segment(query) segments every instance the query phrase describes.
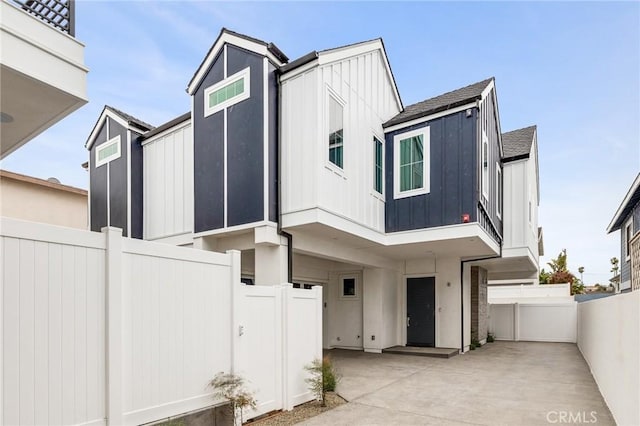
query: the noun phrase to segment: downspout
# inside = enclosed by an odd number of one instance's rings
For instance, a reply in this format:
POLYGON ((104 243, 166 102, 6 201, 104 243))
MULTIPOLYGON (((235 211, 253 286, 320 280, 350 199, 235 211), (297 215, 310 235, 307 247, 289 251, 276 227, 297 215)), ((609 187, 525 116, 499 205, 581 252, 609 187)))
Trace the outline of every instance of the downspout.
POLYGON ((276 136, 277 154, 276 158, 277 178, 277 207, 276 205, 278 219, 277 228, 277 233, 287 239, 287 283, 293 283, 293 236, 282 229, 282 197, 281 184, 282 180, 281 159, 280 125, 281 119, 281 115, 280 111, 281 105, 281 89, 279 76, 278 74, 277 83, 277 104, 276 111, 277 115, 276 122, 276 136))

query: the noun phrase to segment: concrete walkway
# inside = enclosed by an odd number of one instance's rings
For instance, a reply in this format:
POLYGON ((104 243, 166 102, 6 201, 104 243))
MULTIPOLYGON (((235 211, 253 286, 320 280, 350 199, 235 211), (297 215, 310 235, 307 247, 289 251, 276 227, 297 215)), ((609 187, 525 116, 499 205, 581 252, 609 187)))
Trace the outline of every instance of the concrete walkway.
POLYGON ((448 359, 389 354, 372 354, 334 349, 329 353, 342 376, 337 392, 350 402, 303 423, 309 425, 443 425, 466 424, 495 425, 535 425, 587 423, 601 425, 615 425, 612 417, 585 362, 575 344, 516 342, 494 342, 474 351, 448 359))

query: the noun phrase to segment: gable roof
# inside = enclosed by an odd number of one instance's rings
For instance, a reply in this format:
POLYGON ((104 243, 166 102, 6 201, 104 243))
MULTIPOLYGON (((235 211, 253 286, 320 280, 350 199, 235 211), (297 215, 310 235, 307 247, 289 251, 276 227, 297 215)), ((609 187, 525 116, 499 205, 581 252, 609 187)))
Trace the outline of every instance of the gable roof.
POLYGON ((640 201, 640 172, 633 182, 625 197, 616 212, 607 229, 607 233, 610 233, 620 229, 627 218, 634 208, 640 201))
POLYGON ((153 129, 155 127, 133 116, 111 106, 105 105, 84 146, 89 150, 91 149, 96 138, 98 130, 102 125, 108 116, 114 119, 125 127, 133 127, 143 133, 153 129))
POLYGON ((369 40, 363 41, 318 51, 314 50, 280 67, 280 74, 283 75, 314 61, 317 61, 317 64, 322 65, 367 52, 376 49, 380 50, 382 54, 383 63, 390 81, 393 87, 394 96, 399 109, 403 110, 403 105, 394 75, 390 65, 382 37, 369 40))
POLYGON ((528 158, 530 154, 533 141, 537 130, 537 125, 531 126, 507 132, 502 134, 503 152, 503 161, 507 161, 515 159, 528 158))
POLYGON ((217 38, 205 56, 189 82, 186 90, 188 94, 193 94, 206 74, 211 65, 217 56, 221 48, 227 43, 233 44, 264 55, 270 58, 277 66, 281 66, 287 63, 289 59, 275 44, 232 31, 223 26, 217 38))
POLYGON ((402 112, 383 124, 383 127, 387 127, 416 119, 463 105, 482 98, 482 95, 487 86, 494 81, 494 76, 482 81, 454 90, 432 98, 427 99, 418 103, 407 106, 402 112))

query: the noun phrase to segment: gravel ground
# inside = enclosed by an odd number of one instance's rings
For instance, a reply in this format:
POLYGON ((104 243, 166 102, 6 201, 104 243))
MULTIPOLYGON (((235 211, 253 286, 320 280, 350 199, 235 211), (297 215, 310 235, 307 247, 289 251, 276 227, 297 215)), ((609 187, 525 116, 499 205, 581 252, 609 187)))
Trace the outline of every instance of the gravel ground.
POLYGON ((313 401, 297 406, 293 410, 276 413, 268 417, 252 422, 246 423, 252 426, 274 426, 293 425, 315 416, 345 403, 347 402, 338 395, 332 392, 326 394, 326 407, 321 407, 319 401, 313 401))

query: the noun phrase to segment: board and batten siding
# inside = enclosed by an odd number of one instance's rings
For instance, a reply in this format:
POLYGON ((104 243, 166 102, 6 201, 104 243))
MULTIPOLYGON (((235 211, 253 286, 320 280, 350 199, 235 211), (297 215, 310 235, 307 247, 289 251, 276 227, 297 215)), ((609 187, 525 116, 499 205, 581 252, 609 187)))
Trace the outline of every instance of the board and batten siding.
POLYGON ((534 140, 529 158, 505 163, 503 167, 504 193, 504 207, 503 218, 504 230, 503 235, 504 240, 503 249, 507 250, 513 248, 528 248, 534 258, 538 258, 538 207, 536 165, 535 161, 536 141, 534 140), (529 202, 531 202, 531 222, 529 218, 529 202))
POLYGON ((188 121, 164 133, 145 142, 143 146, 144 154, 143 180, 144 184, 144 239, 150 240, 193 232, 194 202, 193 181, 194 177, 193 164, 194 159, 191 123, 188 121))
POLYGON ((469 214, 471 223, 477 220, 477 210, 478 154, 476 139, 476 126, 477 110, 473 108, 471 116, 467 117, 465 111, 451 114, 426 122, 387 133, 385 152, 386 166, 385 177, 386 187, 391 189, 386 193, 386 232, 394 232, 457 224, 462 223, 462 214, 469 214), (430 192, 426 194, 396 199, 393 192, 395 162, 393 145, 395 136, 429 126, 430 146, 428 170, 430 185, 430 192))
POLYGON ((193 96, 194 170, 194 231, 198 233, 236 226, 277 219, 277 196, 275 183, 276 167, 275 159, 270 159, 277 153, 277 139, 275 133, 277 126, 277 90, 274 66, 261 55, 227 43, 214 61, 193 96), (245 83, 250 89, 250 97, 205 117, 204 112, 204 93, 206 89, 247 68, 250 70, 250 81, 245 83), (271 176, 275 180, 265 183, 271 176))
MULTIPOLYGON (((478 165, 479 174, 478 178, 479 198, 499 234, 503 235, 502 222, 502 213, 499 217, 497 205, 498 199, 497 168, 502 167, 500 146, 501 142, 501 135, 497 112, 497 98, 495 95, 495 89, 491 89, 484 99, 480 103, 478 117, 480 123, 479 127, 480 131, 478 137, 478 156, 479 160, 478 165), (486 135, 488 142, 488 178, 486 192, 482 188, 482 170, 483 166, 482 161, 482 148, 483 134, 486 135)), ((503 182, 504 180, 504 170, 503 172, 503 182)), ((501 211, 505 208, 501 206, 501 211)))
MULTIPOLYGON (((394 92, 394 85, 387 73, 382 52, 376 49, 347 59, 320 66, 281 82, 282 203, 283 214, 319 208, 380 232, 384 232, 384 198, 374 192, 374 156, 373 139, 374 135, 384 141, 383 123, 399 112, 394 92), (329 108, 330 96, 334 96, 343 104, 344 142, 342 171, 328 161, 329 108)), ((385 187, 384 191, 393 190, 385 187)))

